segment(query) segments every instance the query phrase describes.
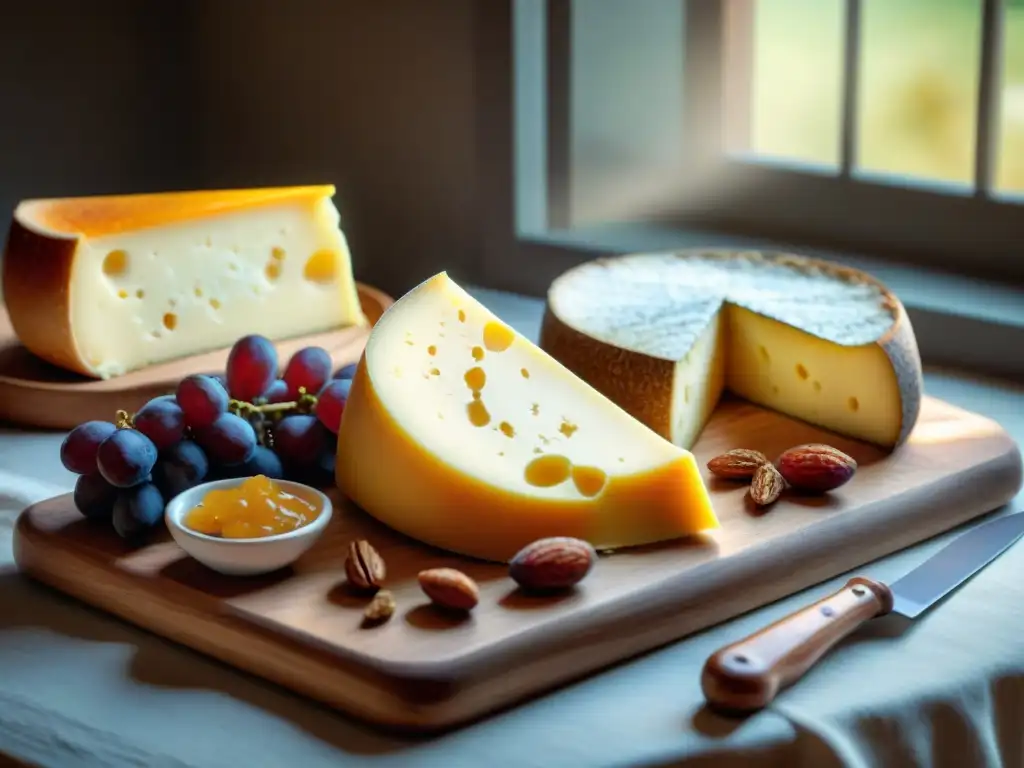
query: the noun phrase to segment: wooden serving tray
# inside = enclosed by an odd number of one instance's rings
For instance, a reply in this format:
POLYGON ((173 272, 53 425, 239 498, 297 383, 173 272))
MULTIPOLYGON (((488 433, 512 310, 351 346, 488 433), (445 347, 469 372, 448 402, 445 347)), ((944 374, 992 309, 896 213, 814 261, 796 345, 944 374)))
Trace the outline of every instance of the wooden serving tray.
MULTIPOLYGON (((112 421, 117 410, 135 411, 152 398, 173 391, 181 379, 196 373, 223 373, 230 347, 156 365, 108 380, 95 380, 58 368, 36 357, 20 344, 14 332, 6 309, 0 304, 0 420, 40 428, 70 429, 82 422, 93 419, 112 421)), ((334 331, 297 337, 275 343, 282 363, 294 352, 305 346, 321 346, 330 353, 336 367, 358 360, 369 334, 369 326, 344 328, 334 331)), ((378 289, 357 283, 362 309, 372 325, 393 302, 392 298, 378 289)))
POLYGON ((208 571, 167 539, 133 552, 106 527, 82 519, 68 494, 30 507, 18 518, 14 546, 16 562, 28 575, 148 629, 367 720, 425 731, 458 724, 755 608, 937 534, 1006 503, 1022 486, 1021 456, 1014 442, 994 421, 927 397, 921 419, 909 443, 892 455, 739 401, 723 402, 694 449, 701 464, 726 449, 746 446, 774 455, 795 444, 824 440, 853 455, 861 465, 853 481, 828 496, 785 497, 765 512, 748 506, 745 486, 707 479, 723 527, 712 535, 603 556, 590 576, 568 595, 540 598, 520 594, 501 565, 474 562, 421 545, 384 527, 334 494, 339 507, 324 537, 294 567, 267 577, 235 579, 208 571), (366 599, 349 592, 344 581, 343 558, 348 540, 364 536, 383 554, 399 609, 388 623, 368 630, 360 625, 366 599), (431 607, 415 581, 419 569, 447 565, 461 568, 481 584, 481 602, 468 618, 452 618, 431 607))

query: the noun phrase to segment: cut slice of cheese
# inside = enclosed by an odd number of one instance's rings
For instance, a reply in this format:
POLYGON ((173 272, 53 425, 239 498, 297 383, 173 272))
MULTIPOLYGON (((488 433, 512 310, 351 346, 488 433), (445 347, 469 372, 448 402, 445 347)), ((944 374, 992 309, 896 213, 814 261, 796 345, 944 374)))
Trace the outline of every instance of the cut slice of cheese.
POLYGON ((366 322, 360 309, 347 246, 333 202, 334 186, 321 186, 187 192, 24 201, 16 209, 3 260, 3 292, 15 332, 28 350, 62 368, 105 379, 156 363, 230 345, 239 337, 255 332, 276 340, 366 322))
POLYGON ((424 282, 396 302, 376 324, 354 378, 339 433, 336 475, 340 488, 363 509, 395 529, 424 542, 470 556, 503 562, 533 540, 556 535, 580 537, 603 549, 676 538, 718 526, 694 457, 651 431, 495 317, 443 273, 424 282))
POLYGON ((847 436, 894 449, 907 438, 917 419, 923 388, 920 356, 908 317, 898 299, 877 281, 863 273, 820 261, 780 253, 698 251, 669 254, 644 254, 593 260, 571 270, 552 283, 541 333, 541 347, 664 438, 686 448, 693 446, 725 388, 745 399, 847 436))

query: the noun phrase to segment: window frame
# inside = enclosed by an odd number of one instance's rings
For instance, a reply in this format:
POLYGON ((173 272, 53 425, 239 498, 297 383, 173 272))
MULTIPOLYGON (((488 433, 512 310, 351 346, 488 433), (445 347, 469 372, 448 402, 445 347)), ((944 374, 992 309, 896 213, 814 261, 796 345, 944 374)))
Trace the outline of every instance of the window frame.
MULTIPOLYGON (((541 296, 552 279, 566 269, 601 254, 647 249, 644 231, 655 228, 663 235, 655 240, 684 246, 735 243, 744 247, 760 241, 799 250, 832 250, 1024 285, 1024 206, 990 193, 993 136, 998 122, 994 104, 1001 62, 998 20, 1003 12, 1003 0, 984 0, 982 77, 979 100, 978 190, 971 194, 949 194, 929 185, 885 183, 885 179, 852 171, 855 138, 848 118, 842 139, 845 176, 830 176, 763 159, 750 163, 707 151, 720 145, 723 125, 730 127, 727 139, 736 140, 738 120, 723 118, 743 110, 744 74, 724 65, 726 46, 742 45, 751 0, 678 0, 684 5, 685 87, 700 101, 699 120, 684 118, 685 139, 691 163, 717 174, 731 188, 747 191, 724 200, 703 199, 690 206, 680 206, 650 221, 617 223, 582 230, 571 226, 570 179, 571 0, 509 0, 489 4, 477 12, 477 90, 478 186, 482 207, 478 272, 484 285, 541 296)), ((856 74, 846 77, 844 114, 855 114, 856 74)), ((847 19, 854 34, 859 26, 860 0, 847 0, 847 19)), ((845 59, 858 55, 849 34, 845 59)))

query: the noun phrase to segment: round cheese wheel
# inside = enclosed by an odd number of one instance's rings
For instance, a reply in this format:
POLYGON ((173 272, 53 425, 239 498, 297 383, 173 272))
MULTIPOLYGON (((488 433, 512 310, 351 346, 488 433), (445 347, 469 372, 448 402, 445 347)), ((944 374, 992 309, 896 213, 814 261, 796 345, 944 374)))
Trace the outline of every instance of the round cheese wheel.
POLYGON ((678 445, 689 447, 694 444, 724 391, 846 436, 892 449, 906 440, 918 417, 923 389, 921 360, 912 327, 902 304, 885 286, 867 274, 824 261, 777 253, 702 250, 660 254, 640 254, 592 260, 564 273, 551 284, 540 340, 543 349, 647 426, 678 445))

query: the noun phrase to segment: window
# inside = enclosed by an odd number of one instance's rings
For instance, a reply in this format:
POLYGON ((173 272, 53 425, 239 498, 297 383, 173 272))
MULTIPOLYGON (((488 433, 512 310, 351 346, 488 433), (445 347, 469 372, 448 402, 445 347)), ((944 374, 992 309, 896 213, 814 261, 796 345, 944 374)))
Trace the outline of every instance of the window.
POLYGON ((480 148, 483 168, 481 184, 486 201, 484 274, 495 285, 538 294, 558 272, 595 253, 662 247, 770 240, 796 248, 824 248, 884 257, 1014 281, 1024 281, 1024 0, 512 0, 507 9, 481 12, 480 148))

